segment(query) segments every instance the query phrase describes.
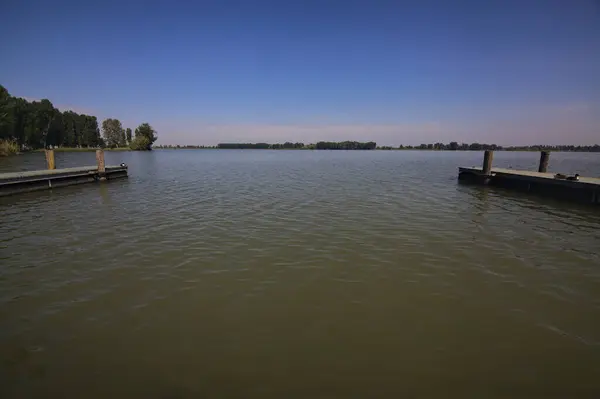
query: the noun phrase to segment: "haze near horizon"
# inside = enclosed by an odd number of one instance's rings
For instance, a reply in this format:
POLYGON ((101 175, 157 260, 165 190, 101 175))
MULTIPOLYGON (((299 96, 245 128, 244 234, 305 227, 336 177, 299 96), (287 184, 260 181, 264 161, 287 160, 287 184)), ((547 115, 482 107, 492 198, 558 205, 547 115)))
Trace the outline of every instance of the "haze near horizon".
POLYGON ((503 145, 560 144, 589 145, 600 141, 600 4, 596 1, 461 1, 455 2, 433 1, 409 2, 387 1, 307 1, 299 2, 257 1, 139 2, 94 2, 54 1, 51 7, 40 1, 11 2, 3 6, 4 21, 0 30, 6 39, 1 45, 0 82, 12 95, 33 99, 48 98, 56 107, 97 116, 100 120, 110 117, 120 119, 126 128, 148 121, 159 131, 159 144, 192 144, 213 145, 220 142, 302 142, 354 140, 390 145, 459 141, 494 143, 503 145))

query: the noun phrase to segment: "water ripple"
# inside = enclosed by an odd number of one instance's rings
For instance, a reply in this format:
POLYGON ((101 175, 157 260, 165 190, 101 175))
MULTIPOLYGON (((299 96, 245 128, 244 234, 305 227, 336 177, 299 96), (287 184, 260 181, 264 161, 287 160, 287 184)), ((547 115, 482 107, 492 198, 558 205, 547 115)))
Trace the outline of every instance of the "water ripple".
MULTIPOLYGON (((585 352, 600 343, 600 326, 596 322, 600 308, 600 217, 594 210, 482 187, 457 185, 455 173, 459 165, 479 164, 480 153, 254 151, 157 151, 150 153, 106 154, 131 166, 128 180, 0 199, 0 355, 10 360, 1 372, 12 373, 11 392, 29 393, 25 369, 38 362, 48 370, 30 388, 63 396, 77 396, 59 381, 80 381, 94 387, 97 376, 133 387, 161 385, 165 375, 193 391, 201 374, 210 382, 221 379, 269 384, 296 383, 298 374, 317 382, 324 374, 352 382, 360 376, 389 376, 388 388, 399 374, 418 382, 431 375, 442 384, 453 385, 462 378, 452 370, 486 381, 496 375, 517 384, 523 381, 517 370, 488 368, 490 357, 499 365, 517 363, 537 369, 549 349, 567 357, 599 362, 598 352, 585 352), (94 379, 74 364, 95 368, 94 379), (440 364, 447 372, 433 372, 431 364, 440 364), (43 351, 14 349, 40 347, 43 351), (134 376, 124 383, 123 375, 134 376)), ((563 172, 600 171, 598 156, 552 155, 563 172)), ((530 154, 496 154, 498 166, 535 163, 530 154)), ((569 392, 569 379, 551 378, 546 384, 557 392, 569 392)), ((566 365, 555 364, 555 375, 570 375, 566 365)), ((83 154, 73 154, 68 163, 88 162, 83 154)), ((37 164, 24 154, 19 169, 37 164)), ((100 387, 97 395, 109 397, 111 387, 100 387)), ((596 380, 586 374, 577 376, 594 385, 596 380)))

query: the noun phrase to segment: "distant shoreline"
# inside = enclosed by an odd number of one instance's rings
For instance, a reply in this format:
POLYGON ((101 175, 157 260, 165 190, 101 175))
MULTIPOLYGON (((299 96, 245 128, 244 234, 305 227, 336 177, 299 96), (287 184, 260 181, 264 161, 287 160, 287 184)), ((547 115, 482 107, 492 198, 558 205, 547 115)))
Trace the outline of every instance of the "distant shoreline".
POLYGON ((294 143, 290 142, 280 143, 220 143, 215 146, 187 145, 158 145, 153 148, 158 149, 260 149, 283 150, 357 150, 361 151, 370 150, 385 150, 389 151, 408 150, 439 151, 482 151, 486 150, 499 151, 513 151, 536 152, 543 151, 566 152, 600 152, 600 144, 579 146, 571 145, 540 145, 518 146, 501 146, 496 144, 478 143, 473 143, 469 144, 465 143, 452 142, 445 144, 440 142, 416 145, 400 145, 396 147, 390 146, 378 146, 374 141, 364 142, 351 141, 333 142, 320 141, 315 143, 306 144, 299 142, 294 143))
MULTIPOLYGON (((450 149, 408 148, 399 148, 379 147, 371 149, 321 149, 304 147, 302 148, 243 148, 238 150, 267 150, 278 151, 283 150, 288 151, 292 150, 297 151, 408 151, 461 152, 482 151, 485 149, 458 149, 454 150, 450 149)), ((497 148, 493 151, 506 152, 532 152, 549 151, 553 152, 592 153, 600 151, 590 146, 590 149, 577 148, 573 149, 554 149, 541 147, 539 148, 515 148, 509 147, 499 149, 497 148)), ((237 150, 228 148, 220 148, 216 146, 155 146, 152 150, 237 150)), ((100 148, 55 147, 54 152, 94 152, 100 148)), ((121 147, 119 148, 103 148, 104 151, 117 152, 125 152, 134 151, 127 147, 121 147)), ((30 152, 43 152, 45 149, 34 149, 21 152, 19 154, 30 152)))
MULTIPOLYGON (((443 152, 473 152, 484 151, 484 149, 459 149, 455 150, 445 149, 433 149, 411 148, 377 148, 370 150, 355 150, 333 149, 298 148, 274 149, 268 148, 264 149, 260 148, 231 149, 227 149, 215 147, 203 146, 193 147, 189 146, 173 147, 168 147, 158 146, 153 148, 153 150, 255 150, 259 151, 263 150, 280 151, 360 151, 420 151, 443 152)), ((499 152, 538 152, 542 151, 580 153, 591 153, 600 152, 600 151, 591 149, 587 150, 548 149, 544 148, 538 149, 514 149, 505 148, 492 150, 499 152)))
MULTIPOLYGON (((57 147, 52 149, 56 152, 94 152, 100 148, 88 148, 68 147, 57 147)), ((105 151, 135 151, 127 147, 121 147, 119 148, 101 148, 105 151)), ((23 152, 44 152, 46 149, 40 148, 41 149, 36 149, 28 151, 23 152)))

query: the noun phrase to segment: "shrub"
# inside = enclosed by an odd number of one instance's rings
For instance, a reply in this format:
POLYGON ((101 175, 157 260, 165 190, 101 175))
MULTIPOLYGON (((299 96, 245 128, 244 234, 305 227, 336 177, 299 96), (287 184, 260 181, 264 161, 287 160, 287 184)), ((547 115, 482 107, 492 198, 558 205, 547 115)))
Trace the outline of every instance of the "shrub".
POLYGON ((130 149, 136 151, 146 151, 151 150, 152 141, 147 137, 145 136, 137 136, 131 141, 130 145, 130 149))
POLYGON ((4 140, 0 139, 0 156, 6 156, 16 154, 19 152, 19 146, 16 141, 12 140, 4 140))

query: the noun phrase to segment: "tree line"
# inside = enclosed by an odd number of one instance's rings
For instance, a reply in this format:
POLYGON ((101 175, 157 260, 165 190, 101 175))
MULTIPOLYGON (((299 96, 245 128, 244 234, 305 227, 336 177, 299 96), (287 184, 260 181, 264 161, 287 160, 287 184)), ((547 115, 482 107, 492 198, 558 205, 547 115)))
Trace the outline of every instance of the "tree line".
POLYGON ((301 149, 305 148, 304 143, 296 143, 286 142, 282 144, 277 143, 273 144, 265 143, 219 143, 217 146, 218 149, 301 149))
POLYGON ((170 145, 159 145, 153 146, 153 148, 160 149, 217 149, 217 146, 192 145, 172 145, 168 144, 170 145))
POLYGON ((293 143, 291 142, 286 142, 282 144, 278 143, 273 144, 265 143, 221 143, 217 145, 217 149, 306 149, 329 150, 369 150, 376 149, 377 147, 375 142, 358 142, 354 141, 334 142, 329 142, 321 141, 314 144, 310 144, 306 145, 300 142, 293 143))
POLYGON ((320 150, 371 150, 376 149, 377 146, 375 142, 371 141, 367 142, 345 141, 341 142, 327 142, 321 141, 316 143, 315 149, 320 150))
POLYGON ((510 146, 504 147, 496 144, 474 143, 469 144, 465 143, 451 142, 447 144, 439 143, 421 144, 417 146, 411 146, 411 145, 395 147, 388 146, 378 147, 378 149, 387 150, 434 150, 457 151, 480 151, 484 150, 505 151, 549 151, 572 152, 600 152, 600 145, 577 146, 571 145, 540 145, 518 146, 510 146))
POLYGON ((129 128, 125 129, 119 120, 110 118, 102 122, 102 136, 96 116, 81 114, 71 111, 61 111, 53 106, 49 100, 45 99, 38 101, 28 101, 22 98, 11 96, 4 87, 0 84, 0 140, 14 143, 21 149, 31 149, 55 147, 83 147, 104 148, 129 147, 136 150, 149 150, 157 139, 156 132, 149 124, 143 123, 135 129, 135 133, 129 128))
POLYGON ((408 146, 401 145, 397 148, 391 147, 381 147, 381 149, 397 149, 404 150, 402 149, 435 150, 447 150, 456 151, 479 150, 502 150, 504 147, 494 144, 486 144, 474 143, 470 144, 464 143, 459 143, 454 141, 447 144, 441 143, 441 142, 425 144, 421 144, 416 146, 406 145, 408 146))
POLYGON ((510 151, 546 151, 569 152, 600 152, 600 145, 596 144, 594 145, 581 146, 567 145, 558 145, 554 146, 548 145, 521 146, 516 146, 506 147, 505 150, 510 151))
MULTIPOLYGON (((374 142, 368 142, 370 143, 367 149, 388 150, 427 150, 450 151, 479 151, 484 150, 507 151, 547 151, 570 152, 600 152, 600 145, 579 146, 569 145, 554 145, 509 146, 505 147, 496 144, 466 143, 451 142, 447 144, 441 143, 422 144, 414 146, 410 145, 401 145, 397 147, 389 146, 383 146, 377 147, 374 142)), ((360 148, 347 148, 347 144, 342 143, 355 143, 353 142, 343 142, 339 143, 321 142, 308 144, 287 142, 282 144, 278 143, 273 144, 263 143, 223 143, 216 146, 192 145, 161 145, 154 147, 160 149, 330 149, 332 146, 335 149, 362 149, 360 148)))
MULTIPOLYGON (((53 106, 49 100, 31 101, 11 96, 4 87, 0 84, 0 151, 13 152, 24 149, 32 149, 54 147, 105 148, 128 147, 135 150, 150 150, 157 138, 156 131, 147 123, 143 123, 133 131, 129 128, 124 128, 118 119, 109 118, 103 121, 100 127, 96 116, 67 111, 63 112, 53 106)), ((600 152, 599 144, 585 146, 563 145, 552 146, 542 145, 504 147, 494 144, 470 143, 459 143, 455 141, 446 144, 439 142, 414 146, 408 145, 378 147, 374 141, 365 142, 349 141, 336 142, 320 141, 310 144, 286 142, 282 144, 256 143, 220 143, 215 148, 226 149, 306 149, 329 150, 371 150, 375 149, 388 150, 441 150, 462 151, 471 150, 542 151, 600 152)), ((201 146, 182 146, 186 148, 212 148, 201 146)), ((170 146, 159 148, 182 148, 170 146)))

